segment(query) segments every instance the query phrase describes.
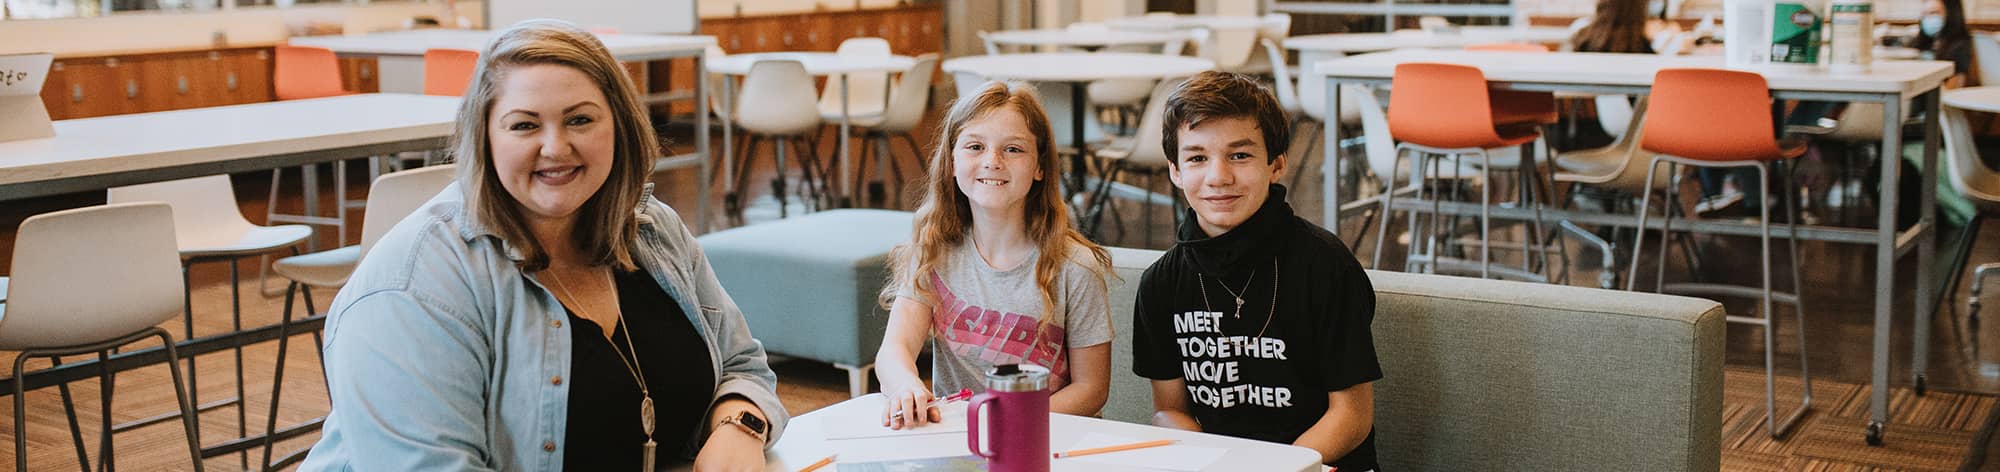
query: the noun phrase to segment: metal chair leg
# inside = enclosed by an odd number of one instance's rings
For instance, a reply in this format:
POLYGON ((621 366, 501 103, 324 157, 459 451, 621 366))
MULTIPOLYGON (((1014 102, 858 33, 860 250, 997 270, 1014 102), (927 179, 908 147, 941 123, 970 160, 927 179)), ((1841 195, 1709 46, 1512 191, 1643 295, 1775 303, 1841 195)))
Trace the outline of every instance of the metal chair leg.
POLYGON ((99 471, 110 472, 115 471, 114 461, 113 428, 111 411, 115 389, 115 373, 109 369, 109 350, 98 351, 98 364, 100 377, 101 419, 100 450, 98 464, 99 471))
MULTIPOLYGON (((1654 181, 1661 159, 1657 157, 1649 161, 1646 182, 1641 194, 1641 199, 1637 209, 1638 217, 1638 223, 1633 243, 1632 254, 1628 268, 1629 272, 1625 282, 1625 290, 1632 291, 1636 288, 1637 271, 1642 254, 1651 202, 1652 188, 1650 183, 1654 181)), ((1664 232, 1662 238, 1662 245, 1667 244, 1664 232)))
POLYGON ((175 360, 179 358, 174 341, 164 330, 153 328, 151 334, 160 339, 168 356, 168 364, 176 395, 177 406, 182 415, 182 423, 192 463, 196 472, 203 472, 204 466, 201 454, 198 420, 198 412, 188 390, 183 390, 182 376, 178 364, 175 360))
MULTIPOLYGON (((79 421, 75 411, 73 397, 67 382, 57 385, 63 402, 67 421, 78 462, 85 472, 89 470, 87 453, 83 444, 79 421)), ((62 365, 61 356, 51 356, 52 368, 62 365)), ((18 379, 20 370, 16 370, 18 379)))
MULTIPOLYGON (((1372 257, 1371 268, 1379 270, 1390 219, 1393 214, 1393 203, 1394 195, 1398 190, 1395 179, 1394 170, 1402 163, 1405 153, 1408 149, 1402 146, 1397 146, 1391 167, 1391 175, 1383 176, 1382 180, 1386 183, 1379 208, 1383 216, 1383 224, 1378 228, 1376 245, 1372 257)), ((1410 175, 1412 180, 1416 180, 1420 175, 1419 170, 1420 164, 1412 164, 1410 175)), ((1414 233, 1414 213, 1412 213, 1412 226, 1408 229, 1414 233)), ((1415 245, 1414 237, 1411 241, 1412 249, 1415 245)), ((1421 198, 1421 186, 1419 185, 1418 192, 1421 198)))
POLYGON ((279 327, 278 348, 272 384, 271 397, 262 446, 263 452, 258 471, 271 469, 271 460, 277 421, 282 394, 282 388, 290 337, 287 332, 291 323, 294 296, 300 284, 295 281, 288 284, 279 327))

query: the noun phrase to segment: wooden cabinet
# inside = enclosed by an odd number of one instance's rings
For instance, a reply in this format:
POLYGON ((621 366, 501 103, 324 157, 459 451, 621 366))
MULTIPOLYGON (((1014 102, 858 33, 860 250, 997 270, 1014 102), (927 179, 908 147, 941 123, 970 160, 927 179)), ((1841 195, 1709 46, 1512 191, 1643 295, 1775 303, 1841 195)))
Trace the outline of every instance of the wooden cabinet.
POLYGON ((56 119, 81 118, 131 113, 139 109, 135 100, 138 93, 138 73, 129 61, 122 61, 116 57, 102 58, 85 58, 60 61, 64 70, 62 87, 67 92, 62 94, 68 102, 63 117, 51 116, 56 119))
POLYGON ((44 104, 53 119, 67 119, 272 101, 270 49, 266 48, 236 48, 217 50, 68 58, 56 60, 42 94, 44 104))
POLYGON ((375 93, 380 91, 376 59, 370 58, 341 58, 341 71, 343 78, 343 88, 349 92, 358 93, 375 93))

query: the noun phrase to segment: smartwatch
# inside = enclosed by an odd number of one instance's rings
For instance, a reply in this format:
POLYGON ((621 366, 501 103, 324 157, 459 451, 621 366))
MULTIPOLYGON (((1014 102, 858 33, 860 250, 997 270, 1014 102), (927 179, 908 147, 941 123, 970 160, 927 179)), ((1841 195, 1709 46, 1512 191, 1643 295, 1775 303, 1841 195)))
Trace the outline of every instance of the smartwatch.
POLYGON ((718 426, 732 424, 745 431, 761 441, 768 442, 769 423, 748 411, 741 411, 737 415, 726 417, 720 421, 718 426))

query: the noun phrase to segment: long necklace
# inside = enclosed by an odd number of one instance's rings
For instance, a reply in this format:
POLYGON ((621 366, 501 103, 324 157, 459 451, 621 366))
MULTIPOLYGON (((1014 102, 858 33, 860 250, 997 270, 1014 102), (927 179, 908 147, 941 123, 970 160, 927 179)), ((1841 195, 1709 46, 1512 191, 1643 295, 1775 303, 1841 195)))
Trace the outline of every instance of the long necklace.
MULTIPOLYGON (((654 401, 650 395, 649 387, 644 375, 642 366, 638 364, 636 349, 632 342, 628 327, 622 321, 622 310, 620 310, 615 322, 625 339, 625 349, 618 353, 618 358, 638 384, 642 394, 642 401, 640 407, 640 416, 642 429, 647 438, 643 446, 642 471, 653 471, 656 444, 653 438, 655 427, 654 401), (627 360, 628 352, 631 359, 627 360)), ((550 278, 565 297, 577 302, 577 310, 582 311, 581 299, 575 297, 554 271, 548 271, 550 278)), ((613 343, 614 351, 620 351, 615 343, 613 343)))
MULTIPOLYGON (((1243 305, 1245 304, 1245 300, 1238 292, 1243 292, 1247 293, 1250 284, 1254 282, 1256 272, 1253 270, 1244 283, 1242 290, 1232 290, 1227 286, 1225 282, 1218 278, 1218 285, 1220 286, 1232 296, 1236 308, 1232 318, 1240 319, 1243 305)), ((1201 273, 1197 271, 1198 281, 1202 283, 1202 288, 1204 295, 1204 302, 1207 303, 1205 292, 1205 279, 1203 279, 1201 273)))
MULTIPOLYGON (((1265 322, 1258 332, 1257 337, 1261 338, 1268 329, 1271 320, 1275 318, 1275 309, 1278 289, 1277 260, 1274 256, 1272 260, 1272 295, 1268 313, 1265 322)), ((1197 270, 1198 283, 1205 310, 1212 312, 1205 286, 1205 276, 1197 270)), ((1241 310, 1245 300, 1232 291, 1237 308, 1235 318, 1240 319, 1241 310)), ((1246 294, 1251 281, 1247 279, 1242 291, 1246 294)), ((1218 278, 1218 285, 1226 290, 1230 289, 1218 278)), ((1249 279, 1254 280, 1255 273, 1253 272, 1249 279)))

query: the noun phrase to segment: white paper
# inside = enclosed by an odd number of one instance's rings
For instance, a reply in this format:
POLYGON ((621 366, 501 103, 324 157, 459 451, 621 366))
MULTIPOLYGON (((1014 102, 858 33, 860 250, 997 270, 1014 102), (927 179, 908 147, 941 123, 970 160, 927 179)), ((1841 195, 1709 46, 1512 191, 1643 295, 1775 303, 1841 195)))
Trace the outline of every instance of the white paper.
POLYGON ((967 431, 966 419, 967 401, 954 401, 943 404, 940 408, 944 420, 934 423, 929 423, 919 427, 894 430, 882 425, 882 418, 880 408, 854 408, 842 411, 842 415, 826 418, 822 422, 825 438, 831 440, 959 433, 967 431))
MULTIPOLYGON (((1198 471, 1205 470, 1226 455, 1228 449, 1189 445, 1184 442, 1178 442, 1170 445, 1058 459, 1057 462, 1074 461, 1175 471, 1198 471)), ((1131 438, 1102 433, 1090 433, 1069 446, 1054 452, 1060 452, 1141 442, 1149 439, 1131 438)))

